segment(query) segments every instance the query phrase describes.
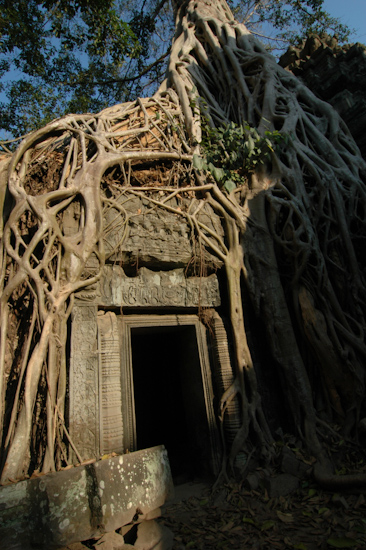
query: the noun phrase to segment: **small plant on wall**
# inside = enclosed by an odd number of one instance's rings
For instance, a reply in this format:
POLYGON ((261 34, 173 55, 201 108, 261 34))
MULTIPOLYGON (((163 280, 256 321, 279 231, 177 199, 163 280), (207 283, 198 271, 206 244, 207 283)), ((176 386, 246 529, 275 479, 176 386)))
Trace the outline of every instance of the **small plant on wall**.
POLYGON ((265 131, 264 136, 260 136, 257 130, 246 122, 240 125, 231 122, 217 128, 210 125, 207 117, 202 116, 202 137, 201 146, 202 156, 195 154, 193 158, 193 166, 198 170, 202 170, 211 174, 218 185, 229 193, 249 179, 247 177, 260 167, 270 162, 271 153, 276 152, 281 143, 288 143, 289 138, 278 131, 265 131))

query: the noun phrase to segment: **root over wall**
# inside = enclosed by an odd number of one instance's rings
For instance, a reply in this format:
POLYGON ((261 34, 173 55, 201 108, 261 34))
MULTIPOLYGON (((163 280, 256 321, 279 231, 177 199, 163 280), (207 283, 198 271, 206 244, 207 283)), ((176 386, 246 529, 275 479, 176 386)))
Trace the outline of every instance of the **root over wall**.
POLYGON ((231 462, 239 451, 256 451, 264 458, 270 458, 272 438, 263 410, 248 342, 242 292, 246 293, 263 327, 263 339, 277 368, 293 424, 311 452, 319 458, 323 455, 321 425, 337 422, 347 434, 356 435, 359 418, 364 415, 365 339, 365 187, 366 167, 344 123, 329 105, 316 98, 298 79, 284 70, 233 16, 224 1, 197 0, 176 5, 176 30, 166 79, 154 97, 112 107, 96 115, 68 115, 25 137, 14 154, 0 158, 0 203, 2 207, 0 273, 0 415, 2 439, 2 482, 19 478, 35 469, 56 470, 68 464, 68 449, 73 446, 65 420, 67 368, 67 325, 75 294, 83 288, 92 292, 111 253, 104 244, 111 226, 105 224, 106 212, 116 211, 116 221, 123 229, 118 247, 122 249, 132 218, 123 205, 136 195, 184 219, 191 227, 191 239, 223 263, 226 275, 236 378, 221 400, 220 418, 233 398, 239 399, 242 423, 228 455, 231 462), (243 174, 240 185, 228 192, 217 183, 209 172, 193 169, 193 154, 201 154, 202 114, 213 129, 229 123, 248 124, 261 134, 276 130, 287 137, 259 169, 243 174), (224 237, 203 223, 198 214, 206 202, 223 221, 224 237), (171 206, 170 199, 179 195, 185 198, 184 208, 171 206), (141 165, 150 169, 150 176, 142 176, 141 165), (170 167, 168 178, 163 166, 168 163, 170 167), (73 230, 67 226, 71 214, 73 230))

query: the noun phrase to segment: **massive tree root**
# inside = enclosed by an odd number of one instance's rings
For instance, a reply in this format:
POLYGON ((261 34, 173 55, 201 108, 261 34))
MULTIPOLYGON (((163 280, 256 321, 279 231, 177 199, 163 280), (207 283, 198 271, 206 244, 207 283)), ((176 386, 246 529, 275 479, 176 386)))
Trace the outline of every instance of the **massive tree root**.
POLYGON ((261 398, 247 337, 247 320, 243 305, 243 292, 249 298, 256 316, 261 319, 265 333, 259 337, 268 344, 271 367, 277 369, 294 427, 314 456, 322 457, 322 446, 316 421, 339 423, 347 434, 356 435, 360 414, 364 414, 365 302, 365 165, 346 127, 329 105, 316 98, 303 84, 280 67, 244 27, 235 22, 224 0, 212 3, 201 0, 176 6, 176 31, 166 80, 153 98, 113 107, 97 115, 67 116, 28 136, 9 160, 6 183, 10 194, 5 201, 0 274, 1 306, 0 396, 3 464, 2 481, 19 478, 33 469, 54 470, 66 465, 71 441, 64 418, 66 387, 67 322, 76 292, 92 296, 103 266, 123 244, 133 219, 123 205, 137 195, 148 201, 152 208, 162 208, 185 220, 199 251, 216 256, 225 268, 234 355, 235 378, 221 399, 221 419, 233 398, 239 400, 242 424, 232 446, 230 459, 257 446, 263 458, 271 454, 271 435, 262 408, 261 398), (287 137, 261 168, 242 175, 242 183, 229 193, 215 182, 210 173, 192 169, 193 155, 201 152, 202 112, 213 128, 231 122, 255 126, 259 133, 276 130, 287 137), (207 203, 222 218, 224 236, 207 225, 201 215, 207 203), (107 237, 118 225, 121 238, 110 251, 107 237))
MULTIPOLYGON (((318 400, 322 402, 328 419, 337 419, 348 432, 357 425, 364 394, 363 356, 365 352, 364 315, 365 308, 364 261, 359 243, 365 236, 365 165, 346 127, 330 106, 319 100, 294 77, 281 69, 243 27, 233 22, 224 4, 216 7, 192 2, 180 14, 176 39, 172 49, 170 78, 181 97, 182 105, 187 104, 187 97, 201 103, 213 125, 217 126, 230 121, 241 123, 247 121, 262 133, 266 130, 277 130, 290 137, 289 143, 284 145, 262 172, 248 178, 248 188, 244 198, 242 189, 232 192, 230 198, 242 210, 245 227, 241 238, 246 269, 245 278, 257 315, 265 319, 269 344, 285 378, 293 417, 298 430, 313 447, 317 447, 314 425, 316 419, 313 404, 313 392, 322 387, 318 400), (304 340, 311 354, 311 360, 304 350, 304 340), (190 88, 190 77, 195 86, 190 88)), ((193 119, 189 128, 195 128, 193 119)))

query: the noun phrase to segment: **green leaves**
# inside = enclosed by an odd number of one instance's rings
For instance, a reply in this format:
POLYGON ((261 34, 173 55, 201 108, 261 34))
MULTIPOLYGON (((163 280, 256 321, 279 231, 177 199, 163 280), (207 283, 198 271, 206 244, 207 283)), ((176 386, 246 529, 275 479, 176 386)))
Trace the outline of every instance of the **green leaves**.
POLYGON ((263 136, 259 135, 258 130, 247 123, 238 125, 233 122, 221 127, 213 128, 209 125, 207 120, 202 116, 202 140, 201 145, 203 156, 193 155, 193 165, 195 169, 209 172, 220 187, 230 193, 243 183, 243 180, 259 166, 265 164, 280 143, 289 139, 276 131, 271 132, 266 131, 263 136))
POLYGON ((331 16, 324 8, 324 0, 269 0, 265 2, 259 1, 255 2, 255 9, 249 9, 247 0, 238 1, 232 0, 234 11, 238 18, 242 17, 250 30, 261 33, 261 24, 266 26, 266 35, 270 38, 266 41, 270 47, 278 49, 290 44, 296 44, 307 35, 311 33, 319 33, 336 34, 341 42, 348 39, 351 30, 337 18, 331 16))
POLYGON ((212 162, 216 166, 219 162, 225 168, 232 170, 239 170, 243 168, 249 172, 253 171, 257 164, 264 164, 279 143, 284 139, 283 135, 276 131, 272 132, 266 131, 264 137, 259 135, 257 129, 252 127, 248 124, 238 125, 232 122, 225 126, 218 128, 212 128, 208 125, 207 121, 203 120, 203 135, 202 146, 207 155, 208 162, 212 162))
POLYGON ((219 183, 220 182, 224 179, 225 175, 225 172, 223 168, 219 168, 214 165, 210 162, 208 165, 208 169, 211 173, 216 181, 217 182, 219 183))
POLYGON ((123 101, 128 93, 128 87, 124 81, 127 72, 134 66, 135 70, 141 59, 151 59, 151 44, 142 49, 142 37, 151 36, 155 23, 151 16, 137 17, 140 21, 149 19, 149 25, 135 31, 131 22, 133 7, 144 10, 137 0, 127 3, 123 0, 15 0, 11 2, 0 0, 0 75, 3 79, 0 109, 1 128, 15 136, 29 132, 68 112, 96 112, 111 104, 123 101))
POLYGON ((225 182, 223 187, 229 194, 237 187, 234 181, 230 179, 225 182))
POLYGON ((200 156, 196 154, 194 154, 193 157, 193 167, 198 170, 207 170, 207 164, 204 159, 200 156))

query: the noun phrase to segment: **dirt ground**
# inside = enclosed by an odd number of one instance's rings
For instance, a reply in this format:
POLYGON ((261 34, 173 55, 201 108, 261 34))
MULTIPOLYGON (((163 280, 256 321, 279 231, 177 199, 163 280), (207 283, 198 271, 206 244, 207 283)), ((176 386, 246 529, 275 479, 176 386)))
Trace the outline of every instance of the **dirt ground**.
MULTIPOLYGON (((356 550, 366 550, 366 485, 360 486, 366 479, 365 475, 358 477, 358 484, 349 492, 337 492, 323 489, 313 481, 313 467, 315 459, 307 455, 294 440, 289 446, 281 444, 277 458, 271 466, 263 467, 256 465, 239 478, 244 481, 222 481, 197 479, 191 482, 186 478, 175 480, 175 495, 161 508, 161 515, 156 521, 170 530, 174 536, 172 550, 324 550, 352 548, 356 550)), ((335 474, 343 477, 349 474, 366 474, 365 446, 346 445, 341 439, 329 445, 329 455, 332 459, 335 474)), ((81 548, 94 548, 96 540, 82 542, 81 548)), ((158 545, 159 550, 164 547, 158 545)))
POLYGON ((357 550, 366 550, 366 506, 363 494, 340 494, 321 490, 307 481, 303 481, 297 490, 287 496, 269 497, 267 490, 259 486, 257 490, 249 490, 242 484, 233 482, 222 485, 214 491, 207 483, 188 483, 176 488, 176 497, 164 507, 159 521, 174 532, 174 550, 207 550, 211 549, 234 550, 270 550, 275 549, 326 550, 334 548, 353 548, 357 550))

